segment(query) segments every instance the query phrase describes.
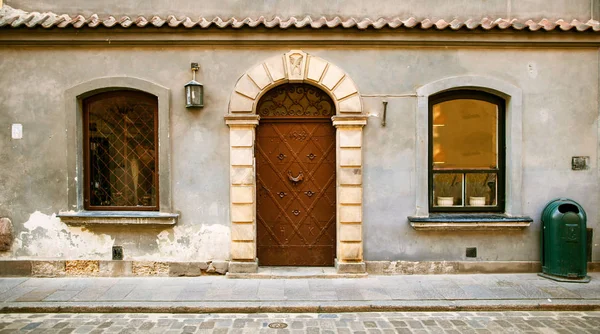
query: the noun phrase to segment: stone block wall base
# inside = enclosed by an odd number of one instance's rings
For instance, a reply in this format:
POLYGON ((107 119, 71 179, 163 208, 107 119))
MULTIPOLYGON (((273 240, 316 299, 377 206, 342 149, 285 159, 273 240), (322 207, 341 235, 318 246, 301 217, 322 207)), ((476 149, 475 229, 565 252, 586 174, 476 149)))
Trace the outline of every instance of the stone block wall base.
POLYGON ((366 262, 339 262, 336 258, 335 260, 335 267, 337 271, 338 274, 353 273, 366 273, 367 271, 367 267, 365 263, 366 262))
MULTIPOLYGON (((13 227, 10 219, 4 217, 0 217, 0 251, 9 251, 13 240, 13 227)), ((3 2, 0 0, 0 4, 3 2)))
MULTIPOLYGON (((258 262, 218 261, 186 262, 86 260, 54 260, 50 261, 30 260, 0 260, 0 277, 126 277, 130 276, 167 277, 215 275, 223 275, 228 272, 235 273, 258 273, 258 262)), ((517 273, 541 273, 541 264, 537 261, 391 261, 369 261, 353 263, 335 261, 335 267, 338 274, 347 274, 366 273, 373 275, 413 275, 434 274, 517 273)), ((589 262, 587 272, 600 272, 600 262, 589 262)))
MULTIPOLYGON (((367 273, 374 275, 411 275, 440 274, 448 274, 505 273, 537 273, 541 272, 541 263, 538 261, 366 261, 366 265, 367 273)), ((592 262, 588 264, 588 272, 595 272, 600 271, 600 262, 592 262)))
POLYGON ((600 262, 588 262, 588 266, 587 271, 590 272, 600 272, 600 262))
POLYGON ((258 262, 256 261, 244 262, 235 261, 231 261, 229 264, 229 273, 257 273, 258 271, 258 262))
POLYGON ((50 261, 32 260, 0 260, 0 277, 96 277, 122 277, 135 276, 158 277, 168 277, 214 275, 225 275, 229 269, 229 261, 174 262, 160 261, 140 261, 84 260, 54 260, 50 261))

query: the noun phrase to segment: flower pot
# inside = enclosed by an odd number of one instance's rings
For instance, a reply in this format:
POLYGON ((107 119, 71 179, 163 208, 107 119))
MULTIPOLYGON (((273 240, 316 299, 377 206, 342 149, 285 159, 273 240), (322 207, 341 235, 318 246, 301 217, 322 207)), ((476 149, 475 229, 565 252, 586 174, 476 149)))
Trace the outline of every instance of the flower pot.
POLYGON ((470 197, 469 198, 469 205, 472 206, 485 206, 486 197, 478 197, 472 196, 470 197))
POLYGON ((438 206, 445 207, 453 206, 454 201, 454 197, 443 197, 439 196, 441 197, 437 197, 437 202, 438 206))

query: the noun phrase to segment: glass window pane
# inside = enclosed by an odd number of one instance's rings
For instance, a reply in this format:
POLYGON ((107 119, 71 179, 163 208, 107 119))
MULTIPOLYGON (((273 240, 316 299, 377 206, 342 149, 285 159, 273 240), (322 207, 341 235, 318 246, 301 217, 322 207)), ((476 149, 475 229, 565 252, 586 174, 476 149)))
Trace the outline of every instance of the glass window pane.
POLYGON ((156 172, 155 113, 156 109, 156 98, 130 93, 118 94, 113 92, 94 99, 88 103, 88 130, 89 150, 88 154, 89 166, 89 205, 94 206, 153 207, 157 206, 156 172))
POLYGON ((497 158, 498 137, 497 132, 498 109, 496 104, 478 100, 464 99, 458 99, 439 103, 433 106, 433 120, 432 125, 433 143, 433 157, 434 169, 463 169, 474 168, 485 169, 498 167, 497 158))
POLYGON ((468 206, 497 206, 497 177, 495 173, 468 173, 466 176, 466 195, 468 206))
POLYGON ((434 202, 434 206, 439 207, 459 206, 463 206, 463 173, 440 173, 433 175, 433 180, 434 186, 433 190, 434 202))

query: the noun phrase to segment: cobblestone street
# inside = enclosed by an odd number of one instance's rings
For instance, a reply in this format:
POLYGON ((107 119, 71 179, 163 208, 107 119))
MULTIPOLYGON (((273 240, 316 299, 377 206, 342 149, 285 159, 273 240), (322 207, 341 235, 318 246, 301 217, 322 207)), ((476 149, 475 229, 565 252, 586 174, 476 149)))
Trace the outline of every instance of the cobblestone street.
POLYGON ((305 313, 291 314, 95 314, 5 314, 0 317, 0 333, 163 333, 600 333, 600 312, 420 312, 404 312, 402 313, 350 313, 328 314, 305 313))

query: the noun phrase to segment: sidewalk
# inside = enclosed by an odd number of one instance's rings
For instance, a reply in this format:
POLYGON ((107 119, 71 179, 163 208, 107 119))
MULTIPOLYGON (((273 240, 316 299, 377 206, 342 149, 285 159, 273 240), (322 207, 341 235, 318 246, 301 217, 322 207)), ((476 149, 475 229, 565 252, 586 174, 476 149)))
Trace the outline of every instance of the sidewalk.
POLYGON ((539 277, 535 274, 502 274, 371 276, 364 278, 333 278, 259 279, 233 279, 221 276, 147 278, 0 278, 0 312, 96 312, 100 313, 115 312, 214 313, 335 312, 448 311, 565 310, 600 310, 600 273, 589 273, 593 280, 589 283, 561 283, 539 277))

